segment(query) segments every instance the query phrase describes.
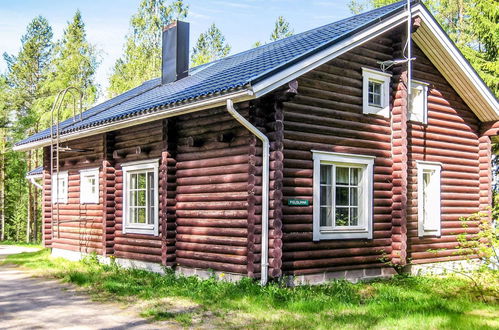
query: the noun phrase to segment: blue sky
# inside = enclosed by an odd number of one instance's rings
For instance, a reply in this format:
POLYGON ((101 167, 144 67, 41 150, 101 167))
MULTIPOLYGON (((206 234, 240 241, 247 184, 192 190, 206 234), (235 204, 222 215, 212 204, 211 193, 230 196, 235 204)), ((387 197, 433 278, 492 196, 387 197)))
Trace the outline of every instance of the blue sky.
MULTIPOLYGON (((121 55, 125 36, 128 30, 130 16, 137 10, 140 0, 85 0, 62 1, 58 0, 0 0, 0 53, 16 54, 20 47, 20 38, 25 32, 26 27, 30 20, 39 14, 46 17, 53 28, 55 40, 60 38, 64 28, 77 9, 81 10, 86 25, 88 40, 101 51, 101 64, 98 69, 96 78, 104 93, 107 86, 107 80, 116 59, 121 55)), ((188 20, 191 24, 190 42, 192 47, 200 33, 204 32, 214 22, 222 31, 232 48, 232 54, 248 49, 256 41, 268 41, 276 16, 282 15, 288 20, 295 33, 300 32, 332 22, 351 15, 347 6, 349 0, 242 0, 238 1, 222 0, 186 0, 190 7, 188 20)), ((4 71, 6 67, 2 57, 0 64, 0 71, 4 71)))

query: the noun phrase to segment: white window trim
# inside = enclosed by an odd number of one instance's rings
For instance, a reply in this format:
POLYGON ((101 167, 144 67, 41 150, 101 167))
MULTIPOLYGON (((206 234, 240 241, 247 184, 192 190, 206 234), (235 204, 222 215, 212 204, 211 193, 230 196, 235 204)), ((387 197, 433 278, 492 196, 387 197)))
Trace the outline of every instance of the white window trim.
POLYGON ((52 203, 54 204, 58 203, 59 204, 67 204, 68 202, 68 185, 69 187, 68 180, 68 171, 62 171, 57 174, 53 174, 51 178, 52 203), (58 175, 59 180, 60 178, 64 179, 65 190, 65 194, 63 196, 59 196, 59 193, 58 184, 56 180, 58 175), (56 184, 53 183, 56 182, 56 184))
POLYGON ((436 162, 420 161, 416 161, 417 171, 418 200, 418 237, 429 236, 441 236, 441 175, 442 163, 436 162), (439 197, 437 201, 437 209, 432 211, 432 214, 438 219, 439 225, 437 229, 433 230, 425 230, 423 221, 424 217, 423 212, 423 204, 419 202, 423 200, 423 174, 425 170, 430 170, 435 172, 436 179, 439 183, 436 193, 439 197))
POLYGON ((80 204, 99 204, 100 187, 99 176, 99 168, 93 168, 89 169, 84 169, 80 170, 80 204), (84 177, 90 175, 96 176, 95 177, 97 186, 96 193, 92 195, 93 194, 87 193, 83 194, 84 192, 84 184, 85 182, 84 177))
POLYGON ((121 165, 123 173, 123 225, 122 230, 124 234, 130 233, 151 235, 158 236, 159 234, 159 187, 158 180, 159 159, 154 159, 152 160, 148 160, 125 163, 121 165), (155 202, 154 216, 154 224, 131 224, 128 222, 129 216, 127 187, 128 183, 127 173, 131 171, 144 170, 149 170, 153 169, 154 173, 155 195, 154 194, 155 202))
POLYGON ((372 239, 373 234, 372 230, 373 224, 373 178, 374 156, 359 155, 329 152, 312 150, 314 163, 313 176, 313 240, 316 241, 330 239, 372 239), (364 180, 365 192, 366 195, 362 197, 363 204, 361 207, 365 210, 363 219, 358 220, 364 224, 358 227, 342 228, 341 230, 335 229, 325 229, 320 227, 320 165, 328 163, 351 165, 360 165, 364 167, 362 180, 364 180))
POLYGON ((427 124, 428 116, 428 88, 429 84, 428 83, 416 80, 411 80, 412 85, 412 89, 414 89, 418 88, 422 89, 423 105, 423 109, 422 118, 418 118, 418 116, 412 111, 413 103, 410 104, 411 110, 408 115, 410 121, 419 122, 425 124, 427 124))
POLYGON ((376 114, 388 118, 390 117, 390 83, 392 75, 388 73, 367 68, 363 67, 362 66, 363 85, 363 114, 376 114), (381 94, 381 107, 369 105, 368 99, 369 85, 369 81, 376 81, 382 83, 381 94))

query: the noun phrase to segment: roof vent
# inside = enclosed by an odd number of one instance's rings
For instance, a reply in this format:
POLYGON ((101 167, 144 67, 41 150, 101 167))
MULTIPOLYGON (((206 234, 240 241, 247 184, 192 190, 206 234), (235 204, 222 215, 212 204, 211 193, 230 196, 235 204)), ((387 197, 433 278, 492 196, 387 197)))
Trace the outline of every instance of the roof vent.
POLYGON ((185 77, 188 75, 189 63, 189 23, 180 21, 177 21, 163 28, 162 43, 162 84, 165 84, 176 81, 185 77))

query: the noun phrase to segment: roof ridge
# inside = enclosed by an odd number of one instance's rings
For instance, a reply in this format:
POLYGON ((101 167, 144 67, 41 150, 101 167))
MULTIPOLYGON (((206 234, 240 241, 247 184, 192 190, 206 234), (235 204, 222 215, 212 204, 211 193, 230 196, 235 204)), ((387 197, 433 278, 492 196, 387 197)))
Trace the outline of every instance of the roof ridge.
POLYGON ((312 33, 347 21, 365 16, 368 16, 378 11, 385 11, 388 7, 392 7, 394 9, 377 18, 363 24, 348 33, 338 36, 302 54, 299 54, 295 57, 287 62, 266 71, 251 79, 252 83, 260 81, 273 72, 280 70, 284 67, 286 67, 304 57, 306 57, 324 48, 333 43, 343 39, 373 24, 375 20, 381 20, 391 15, 402 7, 405 7, 406 1, 403 0, 398 2, 371 10, 363 13, 352 16, 309 30, 303 32, 299 34, 276 41, 284 41, 295 36, 305 36, 312 33))

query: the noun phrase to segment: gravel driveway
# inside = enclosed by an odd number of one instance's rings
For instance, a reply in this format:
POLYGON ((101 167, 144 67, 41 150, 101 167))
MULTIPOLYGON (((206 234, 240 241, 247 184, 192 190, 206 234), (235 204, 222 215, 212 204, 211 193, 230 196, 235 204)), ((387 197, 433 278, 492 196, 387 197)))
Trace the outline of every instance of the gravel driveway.
MULTIPOLYGON (((94 302, 87 296, 74 290, 72 286, 63 284, 54 280, 44 280, 30 277, 28 273, 16 267, 3 264, 0 268, 0 329, 154 329, 165 328, 166 324, 150 324, 147 320, 140 317, 131 309, 125 309, 117 305, 94 302)), ((11 246, 0 246, 0 260, 7 255, 35 250, 37 249, 11 246)))

